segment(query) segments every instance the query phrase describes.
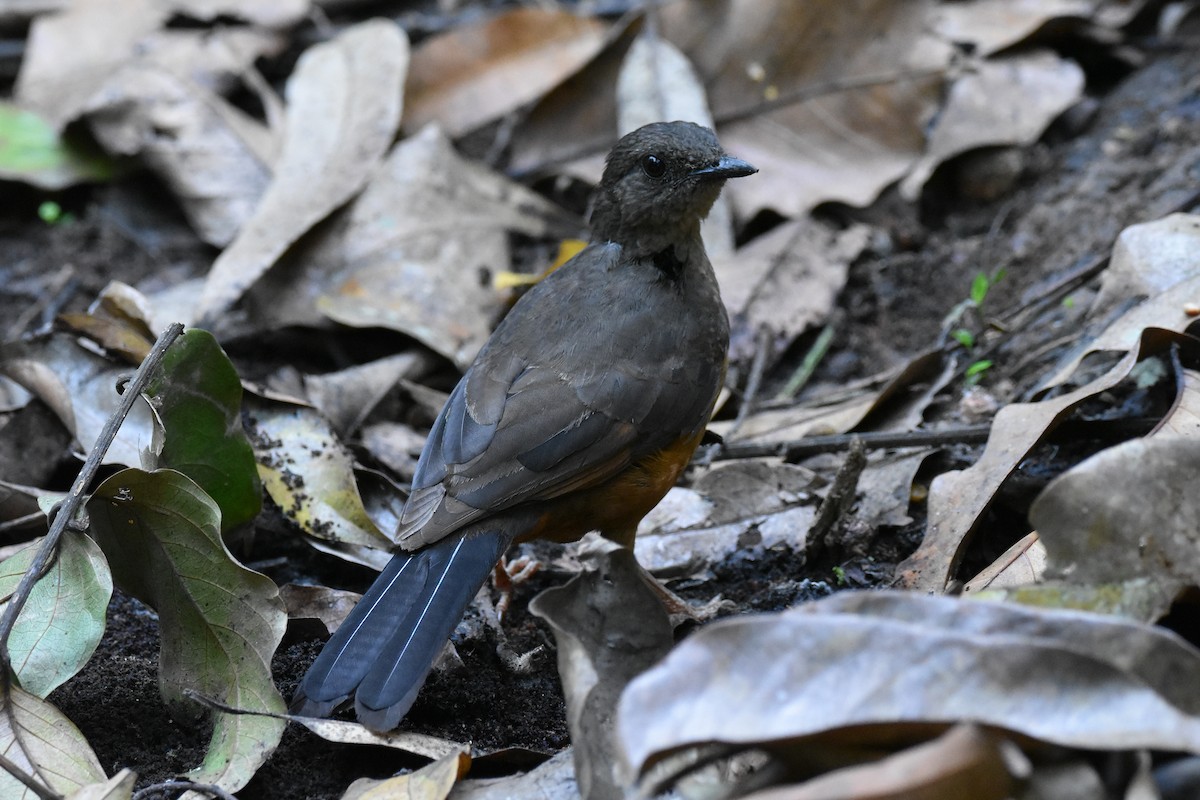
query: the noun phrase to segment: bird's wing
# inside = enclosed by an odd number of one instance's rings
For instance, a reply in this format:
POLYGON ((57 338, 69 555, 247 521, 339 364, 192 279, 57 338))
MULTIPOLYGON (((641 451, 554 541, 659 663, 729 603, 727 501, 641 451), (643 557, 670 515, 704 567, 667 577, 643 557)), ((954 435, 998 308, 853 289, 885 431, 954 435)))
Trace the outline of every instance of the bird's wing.
MULTIPOLYGON (((676 332, 664 331, 661 346, 641 340, 615 353, 611 335, 589 335, 587 313, 604 314, 594 283, 608 276, 587 274, 613 255, 593 246, 533 290, 555 291, 555 309, 589 307, 563 319, 550 320, 533 311, 542 300, 530 292, 527 309, 514 309, 482 354, 456 387, 435 422, 418 463, 411 493, 396 534, 399 545, 408 551, 436 541, 467 524, 522 503, 546 499, 603 483, 643 454, 668 446, 689 430, 679 427, 702 425, 716 381, 710 359, 684 359, 669 340, 676 332)), ((601 323, 611 326, 632 321, 609 319, 601 323)), ((651 325, 627 324, 629 329, 649 329, 651 325)))

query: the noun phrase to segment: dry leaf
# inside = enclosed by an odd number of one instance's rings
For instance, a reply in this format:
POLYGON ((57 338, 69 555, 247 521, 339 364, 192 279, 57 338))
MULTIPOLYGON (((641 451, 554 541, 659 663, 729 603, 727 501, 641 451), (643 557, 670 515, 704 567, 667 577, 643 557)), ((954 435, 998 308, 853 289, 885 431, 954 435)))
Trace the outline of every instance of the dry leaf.
POLYGON ((1088 22, 1111 27, 1123 26, 1132 19, 1145 3, 1139 2, 1125 2, 1113 3, 1106 0, 974 0, 968 3, 943 3, 932 13, 932 26, 948 41, 972 44, 978 55, 990 55, 1027 39, 1051 22, 1084 28, 1088 22))
MULTIPOLYGON (((12 684, 0 710, 0 754, 17 768, 58 794, 66 794, 107 779, 96 756, 78 728, 53 705, 26 692, 12 684)), ((0 770, 0 795, 13 800, 36 800, 37 796, 5 771, 0 770)))
POLYGON ((372 20, 350 28, 331 41, 310 48, 301 58, 288 83, 287 129, 272 180, 253 215, 230 246, 218 258, 211 269, 195 313, 203 328, 220 329, 220 315, 232 306, 254 282, 258 280, 300 236, 362 189, 394 136, 401 112, 401 89, 408 62, 408 42, 402 30, 391 21, 372 20))
POLYGON ((1178 213, 1154 221, 1130 226, 1121 231, 1113 247, 1110 263, 1101 276, 1101 287, 1088 313, 1094 318, 1134 298, 1152 297, 1169 290, 1181 282, 1200 276, 1200 216, 1178 213))
POLYGON ((534 769, 521 774, 491 779, 468 779, 457 784, 451 795, 452 800, 512 800, 517 797, 523 800, 579 800, 580 796, 574 773, 572 748, 567 748, 534 769))
POLYGON ((614 768, 617 754, 613 725, 617 702, 628 682, 668 652, 674 643, 673 629, 658 594, 647 584, 645 575, 629 549, 615 547, 595 557, 592 567, 564 586, 542 592, 530 602, 530 611, 548 622, 554 631, 558 652, 558 665, 567 705, 567 719, 573 745, 576 777, 582 800, 605 800, 625 797, 614 768))
POLYGON ((221 246, 228 244, 251 216, 269 182, 272 142, 266 129, 220 97, 151 63, 141 63, 120 68, 92 97, 86 107, 94 134, 109 152, 140 156, 177 196, 192 226, 206 243, 221 246))
POLYGON ((808 216, 778 226, 729 256, 713 256, 714 267, 734 329, 731 337, 735 345, 730 360, 749 362, 754 355, 744 343, 757 341, 757 330, 765 328, 771 335, 770 365, 808 328, 826 321, 846 283, 850 264, 859 257, 869 242, 870 232, 866 226, 852 225, 839 231, 808 216))
POLYGON ((681 642, 663 661, 631 682, 620 700, 618 730, 630 776, 640 776, 669 754, 717 743, 739 748, 769 746, 773 752, 813 757, 826 743, 864 747, 922 738, 954 721, 970 721, 1062 746, 1111 751, 1145 747, 1175 751, 1200 749, 1200 726, 1193 715, 1200 706, 1200 653, 1172 632, 1081 612, 1050 611, 900 592, 846 592, 780 614, 743 616, 714 623, 681 642))
POLYGON ((917 161, 901 184, 901 195, 913 201, 937 166, 956 155, 989 145, 1030 144, 1037 140, 1053 120, 1082 97, 1085 79, 1083 71, 1075 62, 1061 58, 1051 51, 1033 51, 980 62, 951 85, 945 103, 931 131, 924 155, 917 161))
POLYGON ((1158 329, 1143 329, 1140 344, 1105 374, 1075 391, 1036 403, 1015 403, 1001 409, 994 418, 987 446, 979 460, 968 469, 943 473, 932 482, 929 495, 928 526, 920 548, 897 567, 897 576, 906 588, 928 591, 942 591, 955 572, 979 520, 1004 481, 1038 443, 1078 405, 1117 384, 1125 378, 1138 360, 1159 351, 1179 337, 1172 332, 1158 329))
POLYGON ((332 424, 339 435, 346 436, 356 431, 363 421, 390 390, 403 378, 414 379, 431 367, 431 357, 422 351, 413 350, 345 369, 338 372, 303 376, 304 391, 312 403, 332 424))
POLYGON ((321 719, 291 716, 287 718, 302 725, 315 734, 328 741, 347 744, 361 744, 385 747, 432 759, 439 759, 462 752, 464 745, 424 734, 396 731, 381 733, 374 732, 357 723, 328 719, 321 719))
POLYGON ((817 501, 815 491, 817 482, 812 472, 792 465, 746 460, 714 468, 697 479, 692 489, 672 488, 664 500, 642 520, 635 543, 635 551, 641 564, 655 573, 674 575, 695 572, 698 567, 718 563, 736 550, 759 545, 769 548, 783 544, 803 550, 806 534, 815 516, 817 501))
POLYGON ((261 319, 272 326, 311 318, 314 306, 339 323, 363 327, 382 326, 402 331, 465 368, 491 332, 492 322, 503 307, 502 298, 491 287, 485 275, 509 268, 508 230, 538 236, 573 228, 564 213, 539 195, 482 166, 459 157, 438 129, 431 127, 397 145, 362 195, 320 237, 304 256, 303 270, 281 269, 254 295, 262 305, 261 319))
POLYGON ((294 619, 317 619, 323 624, 329 634, 333 634, 361 597, 358 593, 321 586, 304 585, 288 583, 280 587, 280 596, 286 607, 289 620, 294 619))
POLYGON ((381 780, 361 778, 353 782, 340 800, 445 800, 463 775, 469 770, 472 757, 464 750, 446 755, 415 771, 381 780))
POLYGON ((1033 532, 1023 538, 972 579, 964 584, 962 591, 964 595, 979 592, 985 590, 1027 585, 1038 583, 1043 579, 1046 567, 1046 549, 1037 532, 1033 532))
POLYGON ((743 800, 889 800, 960 800, 969 796, 973 800, 1006 800, 1012 796, 1020 781, 1029 775, 1029 763, 1013 744, 970 724, 959 724, 929 743, 918 745, 876 762, 834 771, 800 785, 778 787, 745 795, 743 800))
POLYGON ((562 10, 515 7, 477 24, 461 25, 444 34, 431 37, 415 49, 406 91, 408 108, 403 125, 407 131, 416 131, 436 120, 451 136, 458 136, 540 97, 590 60, 604 45, 606 26, 599 21, 562 10))

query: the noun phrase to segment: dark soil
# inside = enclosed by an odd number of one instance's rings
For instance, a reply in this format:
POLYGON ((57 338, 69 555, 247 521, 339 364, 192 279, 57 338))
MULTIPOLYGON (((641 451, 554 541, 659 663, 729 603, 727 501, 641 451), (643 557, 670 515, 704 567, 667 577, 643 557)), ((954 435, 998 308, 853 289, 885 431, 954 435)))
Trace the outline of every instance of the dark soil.
MULTIPOLYGON (((1107 255, 1121 227, 1191 207, 1200 178, 1200 52, 1159 53, 1097 100, 1094 116, 1077 112, 1061 123, 1047 142, 1029 149, 1013 189, 992 201, 971 200, 960 191, 966 164, 949 164, 940 172, 924 208, 915 210, 889 197, 867 210, 824 209, 831 217, 863 218, 889 232, 891 241, 856 265, 837 312, 840 339, 811 390, 904 361, 935 343, 945 313, 965 296, 975 273, 1007 269, 987 310, 1000 318, 1029 307, 1023 327, 992 339, 994 367, 984 384, 1003 402, 1023 394, 1063 351, 1074 311, 1058 302, 1036 305, 1056 279, 1107 255)), ((37 193, 0 182, 0 327, 5 338, 42 327, 59 311, 82 308, 107 281, 170 283, 206 271, 214 252, 195 241, 171 205, 144 174, 113 186, 74 190, 58 198, 78 219, 49 226, 36 220, 37 193), (69 264, 65 282, 50 283, 69 264)), ((476 624, 457 647, 463 665, 433 674, 403 727, 474 744, 482 752, 512 748, 550 754, 569 744, 550 631, 525 611, 529 598, 566 577, 547 572, 518 588, 504 629, 511 649, 521 653, 545 644, 531 674, 514 676, 497 657, 495 634, 476 624)), ((156 685, 158 618, 140 603, 118 593, 112 601, 105 638, 88 667, 49 698, 83 730, 106 770, 135 769, 142 787, 198 765, 208 738, 204 729, 176 725, 166 712, 156 685)), ((775 610, 832 591, 840 586, 880 586, 920 540, 922 508, 914 503, 915 524, 903 530, 875 531, 865 555, 806 564, 802 554, 758 550, 736 554, 712 569, 713 577, 676 586, 688 598, 705 600, 719 594, 734 602, 736 612, 775 610)), ((357 776, 384 776, 417 763, 389 750, 333 745, 293 726, 260 774, 239 796, 246 798, 335 798, 357 776)), ((239 555, 280 581, 301 578, 360 591, 371 574, 308 550, 280 524, 257 535, 239 555)), ((320 637, 309 628, 292 630, 272 663, 285 697, 320 648, 320 637)), ((1013 492, 1010 507, 998 511, 1013 537, 1024 534, 1024 492, 1013 492)), ((48 482, 68 480, 75 466, 58 453, 47 467, 48 482)), ((490 763, 495 772, 528 765, 529 753, 515 752, 490 763)), ((1105 63, 1090 78, 1105 90, 1120 76, 1117 64, 1105 63)), ((969 463, 978 449, 961 446, 944 457, 940 467, 969 463)), ((952 395, 934 410, 945 419, 958 414, 952 395)), ((0 442, 12 447, 15 431, 0 428, 0 442)), ((983 541, 976 546, 990 553, 1005 542, 983 541)))

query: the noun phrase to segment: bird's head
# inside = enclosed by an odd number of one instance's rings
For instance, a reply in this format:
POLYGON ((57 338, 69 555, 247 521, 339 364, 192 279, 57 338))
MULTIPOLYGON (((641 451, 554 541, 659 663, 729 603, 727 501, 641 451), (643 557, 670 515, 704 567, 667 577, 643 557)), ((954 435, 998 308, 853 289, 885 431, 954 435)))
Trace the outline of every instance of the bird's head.
POLYGON ((592 213, 593 238, 597 241, 611 241, 643 251, 652 251, 681 241, 697 229, 699 221, 707 215, 727 179, 750 175, 758 171, 753 166, 724 152, 712 130, 694 123, 678 121, 648 124, 622 137, 609 154, 592 213))

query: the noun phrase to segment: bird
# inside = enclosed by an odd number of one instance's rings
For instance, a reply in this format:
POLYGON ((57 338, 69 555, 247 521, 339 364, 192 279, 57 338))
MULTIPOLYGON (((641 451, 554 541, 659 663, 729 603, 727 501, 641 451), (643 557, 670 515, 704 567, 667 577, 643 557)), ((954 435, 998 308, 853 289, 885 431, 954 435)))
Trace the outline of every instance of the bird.
POLYGON ((593 530, 631 549, 638 524, 675 484, 701 440, 724 381, 730 326, 699 228, 727 179, 749 176, 758 169, 724 151, 712 129, 679 120, 648 124, 620 138, 609 154, 592 205, 590 243, 571 260, 536 284, 511 307, 449 396, 427 436, 395 534, 396 553, 315 659, 296 689, 291 708, 299 716, 325 717, 353 698, 357 720, 374 731, 396 728, 412 705, 435 660, 474 597, 512 544, 539 538, 568 543, 593 530))

